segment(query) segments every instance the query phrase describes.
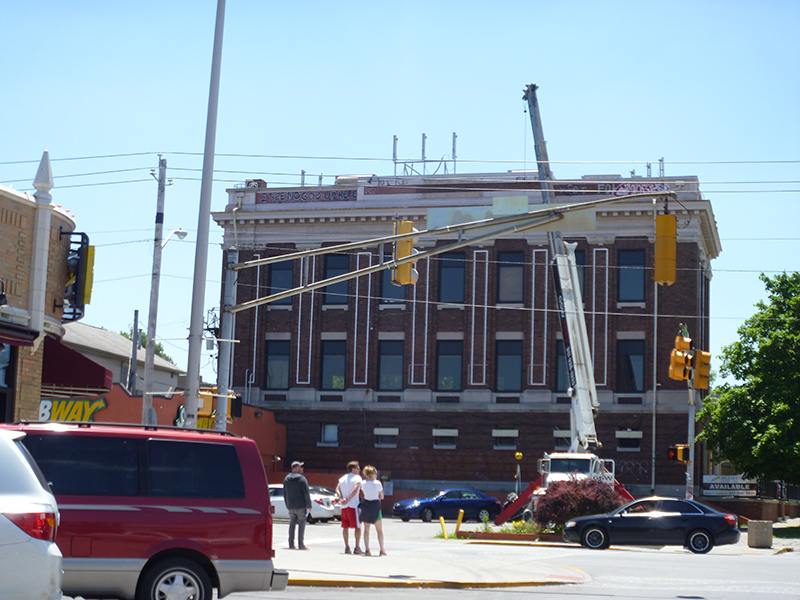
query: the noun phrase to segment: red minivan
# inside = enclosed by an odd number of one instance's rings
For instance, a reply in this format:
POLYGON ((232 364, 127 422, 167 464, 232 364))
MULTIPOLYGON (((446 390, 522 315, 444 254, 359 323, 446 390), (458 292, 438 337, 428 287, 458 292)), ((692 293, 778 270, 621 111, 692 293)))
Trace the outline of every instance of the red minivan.
POLYGON ((289 573, 273 569, 272 521, 266 474, 258 449, 254 441, 226 433, 161 427, 43 422, 1 425, 27 433, 24 442, 50 484, 59 506, 61 521, 56 541, 63 555, 63 593, 88 598, 121 598, 127 600, 211 599, 215 587, 220 598, 234 592, 286 589, 289 573))

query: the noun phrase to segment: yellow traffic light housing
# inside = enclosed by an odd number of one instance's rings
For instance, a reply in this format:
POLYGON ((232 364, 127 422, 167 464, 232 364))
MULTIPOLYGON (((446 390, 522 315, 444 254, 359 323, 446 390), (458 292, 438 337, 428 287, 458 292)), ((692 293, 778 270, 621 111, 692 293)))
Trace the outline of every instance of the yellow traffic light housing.
POLYGON ((691 370, 693 355, 691 352, 691 338, 680 336, 675 337, 675 346, 670 355, 669 377, 676 380, 689 380, 691 377, 691 370))
MULTIPOLYGON (((392 267, 392 283, 399 285, 412 285, 416 283, 418 279, 418 271, 413 267, 417 260, 414 260, 392 267)), ((418 239, 414 237, 410 237, 395 242, 394 249, 394 261, 408 258, 419 253, 413 246, 418 239)), ((395 235, 409 234, 417 232, 413 225, 412 221, 403 220, 395 221, 395 235)))
POLYGON ((654 271, 654 281, 660 285, 672 285, 676 279, 676 246, 677 220, 675 215, 669 214, 664 214, 656 216, 655 229, 655 248, 654 271))
POLYGON ((702 351, 696 351, 695 357, 693 387, 695 389, 708 389, 709 385, 711 365, 710 364, 711 356, 710 352, 702 351))

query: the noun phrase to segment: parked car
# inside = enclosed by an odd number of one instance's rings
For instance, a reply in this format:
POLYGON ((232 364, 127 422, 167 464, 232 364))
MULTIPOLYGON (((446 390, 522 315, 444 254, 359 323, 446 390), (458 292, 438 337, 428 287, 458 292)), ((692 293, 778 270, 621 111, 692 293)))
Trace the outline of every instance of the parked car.
POLYGON ((56 600, 61 598, 62 568, 62 554, 55 542, 58 523, 58 511, 56 499, 50 491, 46 481, 33 459, 21 442, 26 435, 22 432, 0 430, 0 597, 4 600, 56 600))
POLYGON ((321 486, 310 486, 310 492, 329 497, 334 510, 334 519, 341 520, 342 507, 340 503, 340 499, 336 493, 336 491, 330 488, 321 486))
POLYGON ((695 553, 707 553, 715 545, 735 544, 740 538, 736 515, 723 513, 695 501, 675 498, 651 497, 634 501, 606 514, 587 516, 572 519, 565 524, 563 536, 566 542, 576 542, 593 549, 605 549, 611 544, 634 545, 682 545, 695 553))
MULTIPOLYGON (((327 522, 334 518, 334 508, 329 496, 312 492, 310 494, 312 502, 311 514, 307 517, 307 522, 312 524, 318 521, 327 522)), ((269 487, 270 500, 273 507, 273 517, 281 519, 289 519, 289 512, 285 505, 283 484, 270 484, 269 487)))
POLYGON ((237 591, 285 590, 289 573, 273 569, 272 522, 265 470, 256 443, 229 433, 161 427, 117 426, 89 423, 73 424, 45 422, 2 425, 6 430, 28 433, 23 441, 50 483, 62 515, 56 542, 63 553, 63 591, 67 596, 112 597, 130 600, 162 600, 169 598, 211 600, 214 587, 220 598, 237 591))
POLYGON ((435 518, 456 519, 460 509, 464 509, 464 520, 474 520, 479 521, 492 520, 501 512, 501 505, 499 500, 477 491, 469 489, 447 489, 443 490, 432 490, 416 498, 400 501, 393 505, 392 516, 401 518, 404 522, 414 518, 419 518, 424 522, 428 522, 435 518))

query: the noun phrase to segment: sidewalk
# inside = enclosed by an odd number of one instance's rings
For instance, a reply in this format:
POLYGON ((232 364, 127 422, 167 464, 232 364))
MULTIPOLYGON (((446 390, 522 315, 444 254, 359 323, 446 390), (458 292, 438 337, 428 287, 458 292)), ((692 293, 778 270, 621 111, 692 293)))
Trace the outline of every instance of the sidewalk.
MULTIPOLYGON (((338 587, 445 588, 449 589, 519 587, 583 583, 591 581, 591 577, 581 570, 558 564, 558 549, 578 549, 577 545, 557 542, 494 542, 469 540, 435 539, 435 529, 428 536, 404 539, 400 536, 387 536, 388 557, 345 555, 338 525, 325 530, 314 527, 307 529, 307 551, 289 550, 280 542, 283 538, 280 525, 276 523, 277 556, 274 561, 276 568, 289 570, 289 586, 338 587), (548 560, 547 552, 536 552, 537 549, 548 551, 552 560, 548 560)), ((711 552, 716 555, 772 555, 790 551, 800 552, 800 540, 773 538, 772 548, 752 548, 748 546, 747 533, 743 532, 738 544, 714 547, 711 552)), ((677 546, 654 547, 613 546, 607 551, 689 552, 677 546)), ((800 518, 783 523, 774 523, 774 529, 800 525, 800 518)), ((378 551, 375 542, 372 550, 378 551)))

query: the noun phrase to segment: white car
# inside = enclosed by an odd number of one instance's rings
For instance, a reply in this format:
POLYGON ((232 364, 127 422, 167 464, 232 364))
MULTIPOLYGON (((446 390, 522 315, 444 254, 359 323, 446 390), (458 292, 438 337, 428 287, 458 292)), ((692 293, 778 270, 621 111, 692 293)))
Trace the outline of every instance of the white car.
POLYGON ((333 489, 321 486, 310 485, 310 490, 311 494, 317 494, 329 497, 334 510, 334 519, 341 520, 342 507, 340 498, 333 489))
POLYGON ((4 600, 56 600, 62 598, 62 555, 55 542, 59 516, 56 501, 36 463, 20 441, 26 436, 24 432, 0 430, 0 597, 4 600))
MULTIPOLYGON (((313 523, 317 521, 327 522, 334 518, 334 509, 330 497, 312 492, 311 493, 312 506, 311 512, 307 520, 308 523, 313 523)), ((289 519, 289 514, 285 505, 284 496, 283 484, 270 484, 269 487, 270 500, 273 508, 273 517, 279 519, 289 519)))

